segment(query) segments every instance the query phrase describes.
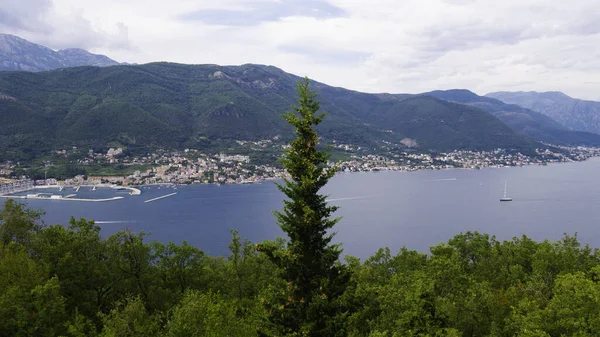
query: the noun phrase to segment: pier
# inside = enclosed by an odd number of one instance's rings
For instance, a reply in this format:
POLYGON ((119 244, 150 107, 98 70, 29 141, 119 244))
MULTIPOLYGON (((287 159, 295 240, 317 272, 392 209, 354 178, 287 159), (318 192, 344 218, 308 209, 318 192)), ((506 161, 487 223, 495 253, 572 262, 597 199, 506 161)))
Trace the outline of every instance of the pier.
MULTIPOLYGON (((59 185, 47 185, 33 186, 28 189, 39 189, 54 188, 58 188, 60 192, 66 187, 74 187, 77 193, 81 187, 89 187, 93 189, 91 190, 96 190, 97 187, 106 188, 111 188, 115 189, 118 185, 107 185, 103 184, 91 185, 82 184, 82 185, 71 186, 59 185)), ((140 195, 142 191, 137 188, 126 186, 118 186, 120 188, 126 189, 130 191, 129 195, 140 195)), ((17 192, 11 192, 14 193, 19 193, 17 192)))
POLYGON ((43 200, 66 201, 72 201, 95 202, 102 202, 118 200, 125 198, 119 196, 110 198, 100 199, 83 199, 79 198, 61 197, 57 198, 49 197, 41 197, 37 195, 18 196, 10 195, 0 195, 0 198, 26 199, 43 200))
MULTIPOLYGON (((62 191, 66 188, 73 188, 75 192, 79 192, 82 187, 89 187, 96 191, 96 187, 112 188, 116 188, 116 185, 45 185, 35 186, 33 180, 26 179, 0 185, 0 198, 24 199, 47 200, 61 200, 74 201, 97 202, 113 201, 123 199, 121 196, 101 199, 91 199, 75 198, 76 194, 70 194, 65 196, 57 195, 53 195, 50 193, 33 193, 25 195, 15 195, 13 194, 39 189, 51 189, 53 188, 62 191)), ((118 187, 129 191, 129 195, 140 195, 141 191, 137 188, 124 186, 125 187, 118 187)))
POLYGON ((141 190, 140 190, 136 188, 130 187, 125 187, 131 191, 130 194, 131 195, 139 195, 141 194, 141 190))
POLYGON ((177 194, 177 192, 169 194, 162 196, 158 197, 144 201, 146 203, 152 202, 158 200, 172 196, 177 194))

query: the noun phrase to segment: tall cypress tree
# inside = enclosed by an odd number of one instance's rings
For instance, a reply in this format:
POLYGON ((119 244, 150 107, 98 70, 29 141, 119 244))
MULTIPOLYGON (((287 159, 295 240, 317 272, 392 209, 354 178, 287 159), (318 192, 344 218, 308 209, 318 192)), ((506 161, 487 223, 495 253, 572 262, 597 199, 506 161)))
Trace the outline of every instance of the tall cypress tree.
POLYGON ((299 81, 297 89, 299 106, 284 114, 285 119, 296 128, 297 138, 291 142, 282 159, 282 163, 290 177, 277 187, 287 196, 282 212, 274 212, 279 225, 290 238, 283 251, 273 244, 260 244, 258 248, 269 256, 281 269, 288 286, 268 305, 271 321, 277 331, 273 334, 280 335, 307 336, 337 336, 344 335, 343 307, 338 299, 345 290, 349 278, 347 270, 339 261, 341 247, 330 243, 334 235, 329 231, 341 219, 330 217, 338 208, 334 206, 328 206, 325 196, 318 192, 336 172, 326 166, 329 154, 317 149, 318 135, 314 128, 324 120, 326 113, 317 115, 320 105, 315 93, 309 89, 309 80, 299 81))

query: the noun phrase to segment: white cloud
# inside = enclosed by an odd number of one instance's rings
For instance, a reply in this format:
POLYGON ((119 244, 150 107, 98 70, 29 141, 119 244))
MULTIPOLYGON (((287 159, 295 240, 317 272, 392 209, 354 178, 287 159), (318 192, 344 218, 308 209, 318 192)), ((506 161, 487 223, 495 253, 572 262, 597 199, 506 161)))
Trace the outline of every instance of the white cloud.
POLYGON ((0 27, 8 27, 24 31, 29 31, 36 30, 41 28, 46 29, 52 29, 52 27, 45 24, 43 18, 44 14, 53 6, 51 0, 29 0, 25 2, 18 0, 3 0, 2 4, 0 7, 0 27))
POLYGON ((0 32, 10 33, 54 49, 75 48, 93 49, 98 48, 109 50, 130 49, 134 48, 129 38, 127 25, 122 21, 114 21, 107 18, 95 18, 97 22, 92 22, 88 9, 80 6, 61 6, 60 1, 44 0, 3 0, 0 9, 0 32))
POLYGON ((600 0, 535 0, 531 1, 513 0, 496 1, 490 0, 312 0, 305 7, 299 0, 108 0, 102 1, 80 0, 8 0, 13 8, 12 22, 3 19, 4 12, 0 10, 0 22, 9 22, 0 28, 54 48, 85 47, 122 61, 140 63, 165 60, 173 62, 231 64, 254 63, 271 64, 301 76, 306 75, 328 84, 371 92, 419 92, 437 89, 467 88, 481 94, 498 90, 559 90, 576 97, 600 100, 600 48, 600 22, 596 15, 600 0), (34 2, 38 11, 27 11, 34 2))

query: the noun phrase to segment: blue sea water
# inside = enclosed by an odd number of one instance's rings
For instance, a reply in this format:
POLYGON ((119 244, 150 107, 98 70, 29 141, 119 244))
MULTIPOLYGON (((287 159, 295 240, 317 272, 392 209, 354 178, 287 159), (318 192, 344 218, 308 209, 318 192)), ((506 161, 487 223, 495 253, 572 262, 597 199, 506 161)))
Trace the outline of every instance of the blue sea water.
MULTIPOLYGON (((389 246, 394 253, 403 246, 425 252, 433 245, 446 241, 458 233, 475 230, 495 235, 502 240, 525 234, 535 239, 560 239, 564 233, 578 233, 581 242, 600 248, 600 158, 593 158, 585 162, 495 169, 399 172, 343 173, 333 178, 323 191, 333 204, 340 206, 337 215, 344 217, 335 228, 335 241, 343 243, 344 253, 364 258, 372 255, 378 248, 389 246), (508 185, 508 194, 514 201, 500 203, 506 181, 508 185)), ((238 229, 241 235, 255 242, 284 235, 275 222, 271 211, 281 209, 283 196, 272 182, 252 185, 199 185, 180 187, 144 187, 140 196, 116 193, 126 198, 116 201, 94 203, 45 200, 28 200, 29 207, 45 209, 44 221, 50 224, 66 224, 71 215, 96 220, 106 236, 124 228, 151 233, 149 240, 180 243, 185 240, 212 255, 227 254, 231 228, 238 229), (143 201, 176 192, 173 196, 147 203, 143 201)), ((106 190, 93 191, 83 189, 75 193, 77 197, 112 196, 117 192, 106 190)))

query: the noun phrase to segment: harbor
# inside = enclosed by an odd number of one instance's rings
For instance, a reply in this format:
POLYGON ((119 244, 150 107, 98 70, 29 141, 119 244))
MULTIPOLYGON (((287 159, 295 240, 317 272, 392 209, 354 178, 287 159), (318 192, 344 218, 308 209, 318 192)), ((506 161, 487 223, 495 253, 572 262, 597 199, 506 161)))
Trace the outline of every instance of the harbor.
POLYGON ((119 200, 125 198, 120 196, 110 198, 96 199, 88 199, 68 197, 57 196, 53 195, 48 197, 49 196, 45 196, 38 194, 32 194, 24 196, 8 195, 0 195, 0 198, 26 199, 47 200, 73 201, 92 202, 102 202, 119 200))
POLYGON ((26 179, 3 184, 0 184, 0 198, 26 199, 43 200, 68 201, 99 202, 113 201, 123 199, 123 196, 115 196, 114 194, 122 192, 132 196, 136 196, 141 194, 141 190, 134 187, 103 184, 87 185, 40 185, 36 186, 32 181, 26 179))

